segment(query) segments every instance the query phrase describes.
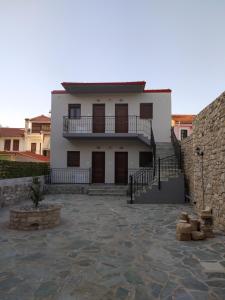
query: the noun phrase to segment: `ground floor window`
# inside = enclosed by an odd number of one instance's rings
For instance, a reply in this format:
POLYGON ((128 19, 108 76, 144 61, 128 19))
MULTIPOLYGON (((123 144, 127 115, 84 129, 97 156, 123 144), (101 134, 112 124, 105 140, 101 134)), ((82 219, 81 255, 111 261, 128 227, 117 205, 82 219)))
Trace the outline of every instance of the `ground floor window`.
POLYGON ((50 157, 50 151, 48 150, 43 150, 43 156, 50 157))
POLYGON ((153 159, 153 157, 152 152, 139 152, 139 167, 152 167, 153 159))
POLYGON ((10 139, 6 139, 4 142, 4 150, 6 151, 10 151, 11 144, 11 140, 10 139))
POLYGON ((19 151, 19 140, 13 140, 13 151, 19 151))
POLYGON ((70 167, 80 167, 80 151, 67 151, 67 166, 70 167))

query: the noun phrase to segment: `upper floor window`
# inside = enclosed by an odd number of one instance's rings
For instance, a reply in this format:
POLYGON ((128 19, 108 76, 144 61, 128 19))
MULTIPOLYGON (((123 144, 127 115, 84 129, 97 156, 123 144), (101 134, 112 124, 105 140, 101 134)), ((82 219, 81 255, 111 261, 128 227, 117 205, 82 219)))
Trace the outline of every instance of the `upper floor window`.
POLYGON ((4 142, 4 151, 10 151, 11 145, 11 140, 10 139, 6 139, 4 142))
POLYGON ((181 140, 182 140, 188 136, 188 130, 186 129, 181 129, 181 133, 180 131, 181 135, 181 140))
POLYGON ((75 118, 77 119, 81 117, 81 105, 79 104, 69 104, 68 107, 68 114, 69 118, 75 118))
POLYGON ((153 103, 140 103, 140 118, 147 119, 152 119, 153 117, 153 103))

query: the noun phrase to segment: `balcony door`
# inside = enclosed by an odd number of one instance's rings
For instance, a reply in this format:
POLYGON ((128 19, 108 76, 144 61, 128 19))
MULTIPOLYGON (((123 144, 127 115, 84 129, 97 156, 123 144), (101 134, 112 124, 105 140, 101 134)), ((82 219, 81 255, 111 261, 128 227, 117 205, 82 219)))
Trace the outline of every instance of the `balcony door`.
POLYGON ((105 131, 105 104, 93 104, 93 133, 104 133, 105 131))
POLYGON ((118 133, 128 133, 128 104, 116 104, 115 107, 115 132, 118 133))
POLYGON ((128 178, 128 152, 115 152, 115 184, 127 184, 128 178))

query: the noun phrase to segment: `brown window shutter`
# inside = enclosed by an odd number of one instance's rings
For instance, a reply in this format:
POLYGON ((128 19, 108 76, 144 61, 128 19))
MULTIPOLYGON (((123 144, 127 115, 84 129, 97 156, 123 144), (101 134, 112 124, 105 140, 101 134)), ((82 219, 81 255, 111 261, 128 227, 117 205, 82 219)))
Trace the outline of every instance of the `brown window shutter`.
POLYGON ((140 103, 140 118, 148 119, 152 119, 153 117, 153 103, 140 103))
POLYGON ((19 140, 13 140, 13 151, 19 151, 19 140))
POLYGON ((80 167, 80 151, 67 151, 67 166, 70 167, 80 167))

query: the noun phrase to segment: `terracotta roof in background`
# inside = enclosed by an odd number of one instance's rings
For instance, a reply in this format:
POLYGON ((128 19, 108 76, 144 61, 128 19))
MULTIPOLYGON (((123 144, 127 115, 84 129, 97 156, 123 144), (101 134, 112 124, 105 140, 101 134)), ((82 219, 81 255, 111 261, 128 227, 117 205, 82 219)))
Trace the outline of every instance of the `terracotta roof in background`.
POLYGON ((181 115, 175 114, 177 115, 172 115, 172 120, 177 123, 186 124, 192 124, 194 119, 196 115, 181 115))
POLYGON ((24 135, 24 128, 6 128, 2 127, 1 129, 0 127, 0 137, 23 137, 24 135))
POLYGON ((37 122, 50 123, 51 122, 51 118, 47 116, 43 115, 42 115, 29 119, 30 121, 35 122, 33 121, 37 122))
POLYGON ((38 161, 36 162, 48 162, 50 161, 49 157, 48 157, 41 155, 33 153, 28 151, 22 152, 5 151, 0 151, 0 154, 7 155, 23 156, 24 157, 31 158, 33 159, 38 161))
POLYGON ((38 154, 28 151, 24 151, 26 152, 19 152, 19 154, 23 156, 32 158, 42 162, 49 162, 50 160, 50 158, 43 155, 38 154))

